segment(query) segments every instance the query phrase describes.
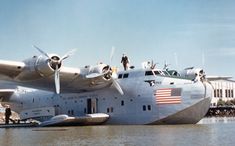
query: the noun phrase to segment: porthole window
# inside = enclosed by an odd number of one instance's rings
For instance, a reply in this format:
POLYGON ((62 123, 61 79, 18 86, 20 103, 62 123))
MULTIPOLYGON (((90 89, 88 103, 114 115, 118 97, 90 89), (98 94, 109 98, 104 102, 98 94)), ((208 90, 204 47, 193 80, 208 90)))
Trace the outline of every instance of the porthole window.
POLYGON ((143 105, 143 111, 146 111, 146 107, 147 106, 143 105))
POLYGON ((111 107, 110 110, 110 112, 113 112, 113 107, 111 107))
POLYGON ((125 74, 124 73, 123 78, 128 78, 129 74, 125 74))
POLYGON ((124 100, 121 101, 121 106, 124 106, 124 100))

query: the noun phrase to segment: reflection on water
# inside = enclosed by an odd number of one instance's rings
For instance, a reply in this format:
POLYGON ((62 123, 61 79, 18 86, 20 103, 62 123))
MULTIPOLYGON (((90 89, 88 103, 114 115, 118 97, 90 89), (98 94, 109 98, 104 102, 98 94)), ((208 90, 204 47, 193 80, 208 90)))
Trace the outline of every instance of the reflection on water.
POLYGON ((235 117, 212 117, 210 118, 203 118, 200 122, 199 120, 199 124, 210 124, 225 123, 235 123, 235 117))
POLYGON ((0 129, 0 139, 1 145, 20 145, 24 146, 29 145, 93 145, 120 145, 127 146, 142 145, 146 146, 153 145, 177 145, 181 146, 196 145, 208 145, 212 146, 227 145, 234 145, 235 141, 233 138, 233 134, 235 133, 235 122, 231 122, 226 124, 220 122, 215 124, 211 124, 207 123, 203 125, 201 121, 200 124, 190 125, 168 125, 150 126, 146 125, 136 126, 128 126, 124 125, 116 126, 109 126, 105 125, 101 126, 93 126, 71 127, 60 127, 38 128, 18 128, 0 129))

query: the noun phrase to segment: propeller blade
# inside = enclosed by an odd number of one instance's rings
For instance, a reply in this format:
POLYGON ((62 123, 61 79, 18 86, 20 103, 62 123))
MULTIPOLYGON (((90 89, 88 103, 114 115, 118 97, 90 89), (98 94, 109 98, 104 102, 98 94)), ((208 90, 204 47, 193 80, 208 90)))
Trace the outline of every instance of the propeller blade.
POLYGON ((56 93, 59 94, 60 92, 60 81, 59 72, 58 65, 56 66, 55 75, 55 85, 56 93))
POLYGON ((113 84, 114 86, 118 91, 121 95, 124 95, 124 93, 121 87, 118 82, 114 79, 113 80, 113 84))
POLYGON ((152 72, 155 77, 156 77, 156 75, 153 69, 152 68, 152 72))
POLYGON ((111 65, 114 54, 115 50, 115 47, 112 47, 111 53, 110 56, 110 65, 111 65))
POLYGON ((50 56, 45 52, 36 46, 34 44, 33 47, 37 49, 40 53, 44 55, 50 59, 50 56))
POLYGON ((90 79, 98 77, 103 76, 105 74, 96 73, 92 73, 85 76, 87 77, 85 78, 90 79))
POLYGON ((61 61, 66 59, 74 54, 77 49, 74 49, 70 51, 65 54, 61 59, 61 61))

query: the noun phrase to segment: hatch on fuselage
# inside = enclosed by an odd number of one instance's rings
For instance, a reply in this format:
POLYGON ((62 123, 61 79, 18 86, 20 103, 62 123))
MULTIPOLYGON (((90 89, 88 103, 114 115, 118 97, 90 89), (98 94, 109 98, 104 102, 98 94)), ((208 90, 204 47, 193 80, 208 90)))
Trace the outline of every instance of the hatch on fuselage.
POLYGON ((97 105, 98 99, 96 98, 91 98, 87 99, 87 114, 90 114, 97 113, 97 105))

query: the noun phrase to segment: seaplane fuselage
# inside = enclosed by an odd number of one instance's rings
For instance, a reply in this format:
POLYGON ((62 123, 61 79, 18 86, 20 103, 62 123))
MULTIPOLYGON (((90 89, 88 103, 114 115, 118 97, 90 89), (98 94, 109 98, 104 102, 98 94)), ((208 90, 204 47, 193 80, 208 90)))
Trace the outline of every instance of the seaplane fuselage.
POLYGON ((55 116, 62 115, 67 115, 70 117, 83 117, 90 114, 102 113, 108 115, 107 120, 103 123, 108 124, 193 124, 198 122, 205 115, 209 108, 213 90, 211 85, 205 81, 194 81, 187 79, 165 75, 161 73, 161 71, 146 69, 141 69, 135 70, 131 70, 118 72, 116 81, 118 82, 124 93, 122 96, 112 85, 108 88, 102 88, 98 90, 90 91, 86 91, 79 93, 63 93, 57 94, 53 92, 18 87, 18 88, 4 103, 10 104, 12 109, 13 110, 20 114, 21 119, 35 119, 41 121, 45 121, 55 116))

